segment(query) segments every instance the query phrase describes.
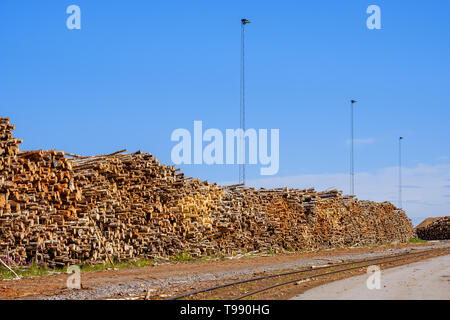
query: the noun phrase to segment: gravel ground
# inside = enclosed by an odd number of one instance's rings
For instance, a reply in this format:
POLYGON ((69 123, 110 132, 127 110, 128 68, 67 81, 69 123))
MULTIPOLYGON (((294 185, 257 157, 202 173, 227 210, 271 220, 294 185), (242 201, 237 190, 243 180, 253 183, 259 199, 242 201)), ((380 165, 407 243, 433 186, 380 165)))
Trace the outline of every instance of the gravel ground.
POLYGON ((450 241, 443 241, 412 245, 403 245, 387 247, 342 249, 309 253, 299 253, 276 256, 266 256, 246 257, 224 261, 201 262, 160 265, 151 267, 137 267, 118 270, 86 272, 81 274, 81 278, 84 290, 68 290, 65 285, 68 275, 63 274, 15 281, 0 281, 0 299, 50 299, 55 300, 125 298, 150 293, 152 297, 161 297, 212 285, 277 271, 309 266, 318 266, 347 260, 371 258, 394 254, 398 254, 414 250, 422 250, 441 247, 450 247, 450 241))

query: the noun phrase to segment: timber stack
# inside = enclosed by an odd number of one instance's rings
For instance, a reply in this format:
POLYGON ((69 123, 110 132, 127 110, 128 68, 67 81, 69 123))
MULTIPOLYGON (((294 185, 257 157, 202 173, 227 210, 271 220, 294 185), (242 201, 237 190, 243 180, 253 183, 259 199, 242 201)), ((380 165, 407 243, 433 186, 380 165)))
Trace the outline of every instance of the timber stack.
POLYGON ((446 217, 429 218, 424 221, 419 225, 415 229, 417 235, 420 239, 427 240, 445 240, 450 239, 450 216, 444 216, 446 217))
POLYGON ((359 200, 336 190, 317 192, 313 189, 258 189, 235 186, 226 187, 193 178, 187 178, 174 167, 163 165, 152 154, 139 152, 127 154, 122 151, 107 155, 85 157, 54 151, 19 151, 20 140, 12 138, 13 127, 7 118, 0 118, 0 177, 0 256, 5 255, 21 264, 36 259, 53 266, 63 266, 69 264, 112 262, 143 257, 152 258, 169 257, 183 253, 195 258, 207 255, 231 255, 247 251, 278 252, 339 247, 372 245, 395 241, 407 242, 412 234, 412 225, 405 213, 388 202, 380 203, 359 200))

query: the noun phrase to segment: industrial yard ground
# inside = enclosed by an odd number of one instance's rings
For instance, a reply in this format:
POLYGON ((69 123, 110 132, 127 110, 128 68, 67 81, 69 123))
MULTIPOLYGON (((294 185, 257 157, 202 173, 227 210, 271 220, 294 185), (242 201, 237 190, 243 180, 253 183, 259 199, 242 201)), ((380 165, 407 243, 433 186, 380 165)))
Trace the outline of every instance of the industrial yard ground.
POLYGON ((368 289, 366 283, 368 276, 366 275, 357 276, 329 283, 309 290, 304 293, 293 298, 295 300, 302 300, 306 299, 319 300, 336 300, 340 299, 345 300, 382 300, 386 299, 393 300, 431 300, 435 299, 444 300, 450 300, 450 255, 445 255, 406 265, 383 270, 380 277, 380 285, 379 289, 368 289))
MULTIPOLYGON (((68 275, 63 273, 15 280, 6 280, 0 281, 0 299, 141 299, 145 297, 152 299, 162 299, 185 292, 242 279, 303 267, 324 265, 352 260, 374 258, 382 256, 417 251, 434 248, 441 248, 450 249, 450 240, 424 243, 395 245, 389 245, 367 248, 351 248, 302 253, 293 253, 281 255, 263 254, 251 254, 210 261, 182 262, 175 263, 171 262, 161 263, 151 266, 122 268, 118 270, 107 270, 81 272, 82 289, 78 290, 68 289, 66 285, 68 275)), ((359 269, 296 284, 288 288, 258 296, 259 299, 290 299, 314 287, 337 280, 364 274, 364 269, 359 269)), ((396 267, 395 262, 381 268, 396 267)), ((247 289, 243 285, 242 292, 247 289)), ((215 298, 211 295, 208 299, 215 298)), ((422 259, 418 258, 411 262, 422 259)), ((417 281, 423 278, 419 277, 417 281)))

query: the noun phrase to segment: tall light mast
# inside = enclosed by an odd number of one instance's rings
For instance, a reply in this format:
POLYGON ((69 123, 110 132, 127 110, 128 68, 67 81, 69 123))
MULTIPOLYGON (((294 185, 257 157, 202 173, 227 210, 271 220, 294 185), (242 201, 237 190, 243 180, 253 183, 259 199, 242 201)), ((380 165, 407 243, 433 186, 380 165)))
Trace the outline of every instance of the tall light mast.
POLYGON ((354 103, 358 102, 355 100, 351 100, 351 141, 350 162, 350 191, 351 195, 355 195, 354 185, 354 103))
POLYGON ((402 209, 402 151, 401 147, 402 147, 401 143, 403 139, 403 137, 399 137, 399 155, 398 153, 399 159, 399 170, 398 175, 399 183, 398 188, 399 188, 398 192, 399 200, 399 208, 402 209))
POLYGON ((240 127, 243 131, 241 139, 241 149, 240 151, 243 156, 244 160, 242 164, 240 164, 239 171, 239 183, 245 185, 246 176, 245 173, 245 160, 246 162, 245 152, 246 148, 245 147, 245 25, 251 22, 246 19, 241 19, 241 66, 240 89, 240 127))

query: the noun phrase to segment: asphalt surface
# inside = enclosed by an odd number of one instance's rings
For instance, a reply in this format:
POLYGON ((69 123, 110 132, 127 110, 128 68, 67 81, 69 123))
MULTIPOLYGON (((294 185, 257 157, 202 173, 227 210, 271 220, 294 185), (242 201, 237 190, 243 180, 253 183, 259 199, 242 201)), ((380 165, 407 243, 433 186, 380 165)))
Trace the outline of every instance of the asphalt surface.
POLYGON ((450 300, 450 255, 446 255, 380 271, 379 284, 379 290, 377 288, 376 274, 374 273, 357 276, 333 282, 311 289, 300 295, 293 298, 293 300, 327 300, 331 299, 342 300, 381 300, 388 299, 397 300, 401 299, 414 300, 427 300, 431 299, 446 300, 450 300), (370 276, 369 286, 373 289, 368 288, 367 283, 370 276))

